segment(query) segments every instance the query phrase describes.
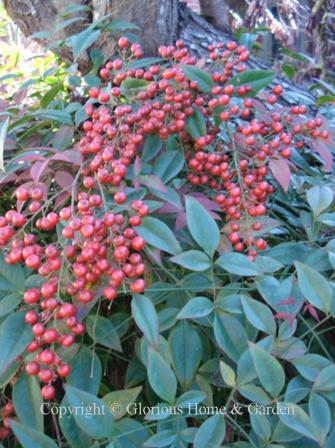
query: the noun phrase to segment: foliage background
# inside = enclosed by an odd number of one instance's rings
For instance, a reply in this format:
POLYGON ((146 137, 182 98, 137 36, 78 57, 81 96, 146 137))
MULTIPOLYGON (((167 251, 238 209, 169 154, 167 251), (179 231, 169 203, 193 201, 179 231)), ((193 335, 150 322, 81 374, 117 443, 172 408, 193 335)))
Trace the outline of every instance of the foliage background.
MULTIPOLYGON (((15 358, 22 353, 29 338, 19 310, 23 284, 26 288, 37 280, 30 271, 19 266, 9 267, 0 259, 1 291, 0 366, 16 353, 12 344, 23 346, 13 358, 10 368, 0 369, 3 404, 13 399, 17 417, 11 427, 19 442, 12 438, 5 444, 28 447, 54 447, 56 442, 65 446, 152 447, 166 446, 186 447, 192 444, 197 448, 226 446, 247 447, 333 447, 335 442, 334 417, 335 390, 334 339, 334 279, 335 253, 334 176, 322 169, 322 158, 310 150, 305 157, 295 155, 290 189, 285 194, 273 178, 276 189, 271 202, 268 227, 270 247, 253 263, 243 255, 230 252, 211 258, 219 243, 216 239, 218 227, 211 213, 189 195, 179 192, 186 175, 176 159, 171 166, 156 162, 156 174, 166 186, 175 204, 182 198, 182 208, 187 225, 181 232, 174 232, 175 216, 156 213, 157 204, 167 198, 150 185, 144 187, 144 197, 150 196, 154 218, 163 224, 147 220, 141 232, 149 244, 147 255, 150 261, 149 284, 144 296, 130 297, 129 290, 122 293, 111 309, 103 304, 92 308, 86 320, 88 334, 66 355, 72 369, 65 395, 60 383, 55 403, 121 403, 123 410, 130 401, 152 406, 162 401, 187 408, 186 403, 227 406, 238 403, 244 408, 251 402, 265 403, 284 402, 295 408, 294 417, 234 415, 220 416, 156 416, 130 418, 124 411, 115 416, 85 418, 80 415, 67 420, 43 419, 40 410, 40 387, 37 381, 23 373, 13 382, 20 364, 15 358), (180 244, 184 251, 196 249, 191 258, 178 259, 180 244), (152 262, 158 250, 162 250, 163 264, 152 262), (205 227, 213 230, 208 235, 202 231, 205 227)), ((43 57, 22 59, 21 42, 17 41, 17 54, 10 43, 3 67, 1 113, 3 130, 8 116, 9 126, 1 139, 5 149, 1 208, 3 212, 16 205, 12 197, 15 172, 29 169, 37 155, 47 159, 57 154, 65 154, 71 159, 65 170, 74 176, 78 166, 75 143, 80 139, 85 114, 83 105, 89 88, 101 84, 96 72, 102 62, 99 54, 91 54, 95 67, 82 80, 75 65, 67 66, 50 53, 43 57)), ((326 117, 329 130, 333 132, 335 124, 333 108, 327 100, 319 111, 326 117)), ((333 85, 325 84, 319 97, 326 97, 333 85)), ((107 205, 114 211, 115 205, 112 201, 107 205)), ((148 147, 153 150, 153 142, 149 140, 148 147)), ((333 142, 327 150, 334 151, 333 142)))

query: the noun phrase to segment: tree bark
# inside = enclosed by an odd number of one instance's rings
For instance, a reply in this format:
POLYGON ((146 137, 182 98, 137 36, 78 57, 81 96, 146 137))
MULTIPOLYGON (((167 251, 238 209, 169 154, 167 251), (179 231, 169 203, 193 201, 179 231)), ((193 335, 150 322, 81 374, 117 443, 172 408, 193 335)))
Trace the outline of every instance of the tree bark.
MULTIPOLYGON (((81 12, 75 14, 82 16, 83 20, 72 24, 55 34, 55 25, 65 19, 61 17, 67 5, 69 0, 4 0, 5 7, 15 23, 17 23, 26 36, 37 32, 44 31, 50 32, 53 40, 60 39, 64 40, 68 37, 79 32, 94 21, 108 14, 113 18, 121 19, 135 24, 140 28, 139 35, 146 55, 157 55, 158 46, 172 44, 178 38, 182 39, 195 55, 199 57, 208 57, 208 45, 219 41, 226 42, 234 38, 227 32, 223 32, 204 18, 193 12, 177 0, 74 0, 77 5, 89 5, 93 13, 81 12)), ((278 76, 276 80, 282 83, 286 91, 284 101, 290 104, 302 100, 314 104, 315 97, 304 88, 292 83, 284 77, 278 76)), ((109 32, 103 32, 94 46, 102 51, 106 59, 115 52, 115 41, 109 32)), ((215 5, 219 5, 221 11, 224 0, 203 0, 201 4, 203 12, 208 16, 215 14, 215 5)), ((78 62, 79 70, 86 74, 92 66, 87 51, 78 62)), ((58 54, 66 61, 73 62, 71 48, 64 46, 57 49, 58 54)), ((249 68, 269 70, 269 68, 251 57, 249 68)), ((51 42, 45 41, 45 45, 51 42)))

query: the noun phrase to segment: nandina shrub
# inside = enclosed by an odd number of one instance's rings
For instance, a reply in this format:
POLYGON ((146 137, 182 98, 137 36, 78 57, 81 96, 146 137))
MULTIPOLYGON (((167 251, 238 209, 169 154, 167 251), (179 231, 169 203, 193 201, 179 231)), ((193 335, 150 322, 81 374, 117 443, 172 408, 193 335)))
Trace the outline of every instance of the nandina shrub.
MULTIPOLYGON (((60 151, 51 144, 50 131, 36 132, 34 144, 17 156, 2 180, 3 188, 13 193, 6 212, 0 217, 1 275, 0 383, 3 390, 3 422, 0 435, 9 445, 15 437, 23 447, 65 446, 158 447, 278 446, 334 446, 335 432, 330 430, 334 405, 334 376, 333 349, 329 343, 334 307, 333 274, 335 245, 328 227, 334 226, 331 139, 333 132, 326 119, 309 111, 305 104, 288 105, 282 85, 274 84, 273 72, 247 69, 248 51, 234 42, 210 47, 210 63, 195 60, 181 41, 160 49, 160 58, 143 58, 141 47, 124 37, 119 40, 120 54, 99 69, 100 85, 91 87, 76 127, 60 151)), ((6 120, 1 130, 22 140, 21 121, 6 120)), ((60 120, 60 111, 40 111, 27 117, 37 125, 45 116, 60 120)), ((56 132, 66 135, 73 122, 69 114, 65 126, 56 132)))

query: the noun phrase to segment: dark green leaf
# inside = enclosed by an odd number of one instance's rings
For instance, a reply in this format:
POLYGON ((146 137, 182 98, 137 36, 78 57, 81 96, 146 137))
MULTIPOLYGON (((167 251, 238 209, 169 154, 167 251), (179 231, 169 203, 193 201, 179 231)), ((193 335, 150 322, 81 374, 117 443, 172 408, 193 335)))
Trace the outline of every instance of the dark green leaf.
POLYGON ((198 430, 195 437, 194 442, 194 448, 219 448, 223 441, 225 434, 225 421, 224 416, 218 414, 211 417, 204 421, 198 430))
POLYGON ((315 433, 314 426, 310 418, 303 409, 299 406, 293 403, 287 402, 279 402, 278 405, 279 406, 290 411, 286 413, 279 413, 279 417, 282 423, 286 426, 304 436, 313 440, 317 441, 319 439, 315 433))
POLYGON ((98 392, 100 384, 102 372, 102 369, 100 361, 96 354, 92 352, 89 348, 83 346, 78 354, 72 359, 70 363, 72 368, 71 372, 67 379, 67 383, 76 387, 82 390, 95 394, 98 392))
POLYGON ((145 164, 146 163, 153 159, 159 152, 163 144, 162 140, 158 134, 151 134, 151 135, 146 136, 143 148, 142 156, 142 160, 145 164))
POLYGON ((19 305, 22 300, 22 295, 18 293, 14 293, 4 297, 0 300, 0 317, 2 317, 6 315, 12 311, 19 305))
MULTIPOLYGON (((69 443, 71 448, 80 448, 88 446, 91 446, 92 441, 90 436, 83 432, 76 422, 73 416, 70 412, 67 412, 66 415, 59 419, 59 424, 62 431, 66 439, 69 443)), ((71 408, 65 395, 60 405, 66 409, 71 408)))
POLYGON ((213 326, 215 338, 217 342, 220 347, 234 362, 238 362, 239 359, 242 354, 247 348, 247 344, 248 338, 245 329, 240 322, 236 319, 230 316, 223 313, 216 313, 214 320, 214 324, 213 326))
POLYGON ((87 332, 95 342, 112 349, 117 351, 122 352, 121 342, 118 334, 114 326, 110 320, 102 316, 97 316, 89 315, 86 320, 87 332))
POLYGON ((282 390, 285 384, 285 373, 282 367, 278 361, 271 355, 259 346, 255 344, 249 343, 250 351, 257 374, 262 385, 266 391, 270 393, 273 397, 277 397, 282 390))
POLYGON ((161 154, 158 158, 157 157, 153 166, 153 174, 162 180, 163 183, 168 183, 172 179, 180 172, 184 165, 185 160, 183 152, 180 150, 175 150, 171 151, 166 151, 161 154))
POLYGON ((334 198, 334 194, 330 187, 325 186, 319 187, 321 186, 317 186, 310 188, 307 192, 307 200, 313 212, 314 216, 317 216, 325 210, 330 206, 334 198))
POLYGON ((331 307, 333 291, 330 285, 324 277, 319 273, 315 270, 308 266, 299 262, 294 263, 297 271, 299 288, 308 301, 314 306, 319 309, 323 311, 329 311, 331 307))
POLYGON ((188 389, 192 382, 193 378, 202 358, 202 345, 200 337, 196 329, 191 324, 186 321, 182 321, 171 332, 168 340, 171 352, 174 368, 179 382, 184 390, 188 389))
POLYGON ((176 378, 170 366, 169 365, 158 352, 150 348, 149 349, 149 354, 148 377, 150 385, 155 393, 161 398, 165 400, 170 403, 173 403, 176 393, 177 387, 177 383, 176 378))
POLYGON ((266 305, 247 296, 242 296, 241 301, 243 308, 246 317, 253 326, 259 330, 265 332, 269 334, 276 334, 276 324, 272 313, 270 309, 266 305))
POLYGON ((83 412, 77 412, 73 413, 74 418, 79 427, 87 434, 96 439, 108 438, 111 436, 113 429, 113 416, 108 407, 102 400, 91 394, 78 389, 67 384, 65 387, 66 393, 66 397, 72 408, 83 409, 83 412), (85 413, 85 409, 90 409, 95 408, 95 412, 90 411, 85 413))
POLYGON ((181 67, 187 77, 191 80, 196 82, 199 90, 206 93, 211 93, 211 89, 214 84, 211 74, 206 71, 203 70, 196 66, 192 65, 184 65, 181 67))
POLYGON ((242 254, 236 253, 226 253, 218 258, 215 264, 219 266, 230 273, 242 276, 255 276, 261 273, 260 272, 256 264, 248 259, 248 257, 242 254))
POLYGON ((25 312, 23 311, 10 315, 0 327, 0 375, 2 375, 9 366, 25 349, 32 339, 32 332, 31 327, 28 326, 25 321, 25 312))
POLYGON ((163 222, 155 218, 147 217, 142 220, 141 226, 136 227, 136 232, 145 239, 146 242, 157 248, 174 255, 181 252, 181 248, 174 234, 167 225, 163 222))
POLYGON ((86 50, 95 42, 97 41, 100 36, 101 32, 100 30, 95 30, 91 28, 88 28, 76 35, 75 36, 72 41, 73 54, 74 60, 77 60, 80 55, 86 50))
POLYGON ((0 255, 0 272, 1 276, 5 279, 8 285, 6 290, 5 287, 1 287, 0 289, 4 291, 11 291, 15 292, 22 291, 25 279, 24 273, 20 265, 10 265, 5 262, 3 255, 0 255))
POLYGON ((331 414, 330 409, 326 400, 321 396, 315 393, 311 393, 308 405, 310 417, 313 423, 315 430, 316 435, 317 433, 319 445, 323 446, 324 442, 331 427, 331 414))
POLYGON ((136 402, 136 400, 142 389, 142 386, 141 386, 130 389, 115 391, 109 393, 103 397, 103 401, 105 402, 109 409, 111 409, 114 414, 115 420, 118 420, 124 416, 128 411, 128 407, 132 404, 136 402), (113 407, 116 403, 117 407, 113 407))
POLYGON ((133 297, 131 304, 132 314, 136 323, 141 330, 148 341, 157 348, 159 344, 159 325, 157 313, 155 308, 151 300, 145 296, 136 294, 133 297))
POLYGON ((12 397, 15 411, 21 422, 29 427, 41 432, 44 432, 43 417, 43 403, 40 386, 35 376, 29 376, 25 374, 21 374, 13 389, 13 393, 12 397))
POLYGON ((177 317, 179 319, 190 319, 203 317, 208 315, 214 310, 214 305, 212 301, 206 297, 196 297, 189 300, 179 313, 177 317))
POLYGON ((173 257, 169 259, 174 263, 184 267, 189 270, 197 272, 201 272, 207 270, 211 266, 211 262, 208 256, 204 253, 200 251, 194 250, 189 250, 191 251, 184 252, 173 257))
POLYGON ((215 221, 202 204, 191 196, 186 196, 185 200, 186 208, 187 225, 193 238, 202 249, 212 258, 220 242, 220 234, 219 229, 215 221))
POLYGON ((252 90, 246 96, 253 96, 261 90, 269 85, 275 78, 275 73, 269 70, 248 70, 238 74, 229 80, 229 83, 236 87, 243 86, 247 86, 245 85, 251 86, 252 90))
POLYGON ((186 130, 191 137, 195 140, 201 136, 203 136, 207 133, 206 126, 206 122, 204 117, 200 111, 201 110, 195 109, 194 110, 194 114, 188 117, 186 121, 186 130))
POLYGON ((46 435, 29 427, 19 423, 12 419, 10 425, 16 437, 22 446, 24 448, 57 448, 56 443, 50 438, 46 435))

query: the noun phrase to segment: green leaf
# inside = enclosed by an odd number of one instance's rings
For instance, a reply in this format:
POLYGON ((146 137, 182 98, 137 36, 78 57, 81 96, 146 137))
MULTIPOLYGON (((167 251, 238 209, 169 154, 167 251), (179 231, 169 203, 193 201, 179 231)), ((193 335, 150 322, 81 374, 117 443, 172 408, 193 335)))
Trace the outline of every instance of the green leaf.
POLYGON ((294 359, 292 362, 293 364, 300 374, 302 376, 308 380, 314 382, 321 371, 326 367, 331 365, 330 361, 326 358, 316 354, 310 353, 312 354, 307 354, 299 358, 294 359))
POLYGON ((331 414, 330 409, 326 400, 321 396, 315 393, 311 393, 309 399, 308 407, 309 409, 309 413, 315 429, 315 433, 318 437, 319 446, 323 446, 324 442, 331 427, 331 414))
POLYGON ((111 435, 114 427, 113 420, 113 415, 103 401, 90 393, 85 392, 67 384, 65 387, 66 397, 72 408, 82 409, 84 412, 77 412, 73 413, 73 417, 80 428, 87 434, 96 439, 109 438, 111 435), (90 411, 85 413, 85 409, 90 409, 90 411), (92 410, 94 406, 95 412, 92 414, 92 410))
POLYGON ((171 150, 167 151, 164 151, 158 158, 157 157, 153 166, 153 174, 157 176, 165 184, 175 177, 182 169, 184 165, 185 161, 183 152, 180 150, 171 150))
POLYGON ((159 135, 157 134, 152 134, 147 136, 146 136, 143 148, 142 156, 142 160, 144 163, 148 163, 150 161, 158 154, 162 147, 163 143, 159 135))
POLYGON ((250 51, 252 48, 257 39, 258 35, 256 33, 242 32, 238 40, 240 44, 244 46, 250 51))
POLYGON ((335 227, 335 213, 325 213, 318 216, 317 221, 329 226, 334 227, 335 227))
POLYGON ((254 412, 256 413, 252 412, 250 414, 250 420, 252 427, 252 428, 257 435, 261 440, 268 440, 270 439, 272 430, 271 429, 271 425, 267 416, 262 414, 254 412))
POLYGON ((157 248, 174 255, 181 252, 182 250, 174 234, 167 225, 163 222, 155 218, 148 217, 143 218, 141 226, 136 226, 136 232, 145 239, 146 242, 157 248))
POLYGON ((317 436, 315 433, 314 426, 310 418, 303 409, 299 406, 293 403, 289 402, 279 402, 278 406, 290 411, 285 414, 279 413, 279 418, 284 425, 293 430, 304 436, 313 440, 317 441, 317 436))
POLYGON ((224 416, 218 414, 211 417, 204 421, 198 430, 195 437, 194 442, 194 448, 219 448, 223 441, 225 434, 226 429, 224 416))
POLYGON ((331 364, 320 371, 317 376, 314 384, 313 387, 314 390, 319 391, 326 392, 335 390, 335 364, 331 364))
POLYGON ((169 365, 158 352, 151 348, 149 348, 149 353, 148 376, 149 382, 151 387, 156 394, 161 398, 165 400, 170 403, 173 403, 176 393, 177 387, 177 383, 176 378, 170 366, 169 365))
POLYGON ((248 320, 253 326, 259 330, 269 334, 276 334, 276 324, 272 313, 270 309, 264 304, 249 297, 245 295, 241 297, 241 301, 245 315, 248 320))
POLYGON ((275 73, 269 70, 248 70, 238 74, 229 80, 229 83, 237 87, 249 85, 252 89, 251 92, 243 96, 253 96, 261 90, 269 85, 275 78, 275 73))
POLYGON ((312 210, 315 217, 319 216, 320 214, 330 206, 334 198, 334 194, 330 187, 325 186, 319 187, 321 186, 317 186, 310 188, 307 192, 307 200, 312 210))
POLYGON ((2 317, 10 313, 11 312, 21 303, 22 299, 22 294, 16 293, 14 293, 4 297, 0 300, 0 317, 2 317))
POLYGON ((258 255, 255 260, 255 264, 258 270, 263 273, 270 273, 275 272, 283 268, 283 264, 272 258, 271 257, 258 255))
POLYGON ((238 386, 238 390, 241 395, 249 400, 249 401, 258 403, 263 404, 267 404, 271 402, 270 398, 267 394, 261 387, 253 385, 254 384, 245 384, 240 386, 238 386))
POLYGON ((135 61, 129 64, 128 67, 128 68, 135 69, 146 67, 156 64, 162 63, 162 62, 166 61, 165 59, 158 57, 146 57, 148 58, 143 58, 135 61))
POLYGON ((196 329, 187 321, 183 321, 178 324, 171 332, 168 340, 172 356, 173 366, 179 382, 184 390, 188 389, 192 382, 196 371, 200 363, 202 356, 202 343, 199 335, 196 329))
POLYGON ((1 276, 5 279, 8 285, 5 289, 1 287, 1 290, 8 291, 18 292, 23 290, 23 286, 25 281, 25 276, 22 267, 19 265, 10 265, 5 262, 3 255, 0 255, 0 272, 1 276))
POLYGON ((122 348, 119 336, 114 326, 110 320, 102 316, 97 316, 89 315, 86 320, 87 331, 90 336, 95 342, 112 349, 117 351, 122 352, 122 348))
POLYGON ((46 31, 41 31, 39 32, 33 33, 30 37, 30 38, 35 39, 49 39, 50 37, 50 33, 46 31))
POLYGON ((150 82, 143 79, 139 79, 130 77, 128 77, 122 82, 121 87, 121 93, 125 96, 136 95, 139 91, 144 90, 146 90, 150 83, 150 82))
POLYGON ((70 374, 67 378, 67 383, 76 387, 79 389, 95 394, 98 392, 100 385, 102 370, 101 364, 99 359, 95 353, 87 347, 83 346, 80 351, 70 362, 72 369, 70 374))
MULTIPOLYGON (((59 419, 59 424, 62 431, 71 448, 80 448, 88 446, 91 446, 92 441, 91 437, 84 433, 81 429, 77 424, 72 414, 68 411, 65 416, 59 419)), ((70 404, 65 395, 61 403, 61 407, 64 409, 71 409, 70 404)))
POLYGON ((10 315, 0 327, 0 375, 2 375, 9 366, 25 349, 31 341, 33 336, 31 327, 26 324, 25 317, 26 312, 22 311, 10 315))
POLYGON ((148 341, 158 349, 160 336, 159 333, 159 325, 158 316, 155 308, 151 300, 145 296, 136 294, 133 297, 131 304, 132 314, 137 325, 141 330, 148 341))
POLYGON ((73 50, 73 55, 75 62, 81 54, 90 47, 93 43, 97 41, 100 36, 101 32, 100 30, 95 30, 91 28, 88 28, 76 35, 72 38, 71 42, 73 50))
POLYGON ((236 253, 226 253, 217 259, 215 264, 219 266, 230 273, 242 276, 255 276, 261 273, 260 272, 256 264, 248 259, 248 257, 242 254, 236 253))
POLYGON ((182 309, 177 316, 177 319, 192 319, 204 317, 208 315, 212 312, 214 308, 214 304, 211 300, 206 297, 199 296, 191 299, 186 304, 182 309))
POLYGON ((158 314, 159 321, 160 331, 163 332, 175 325, 179 309, 177 308, 163 308, 158 314))
POLYGON ((245 329, 240 322, 236 319, 230 316, 223 313, 216 313, 213 326, 215 338, 219 346, 234 362, 238 362, 238 361, 242 354, 248 347, 247 342, 248 338, 245 329))
POLYGON ((58 83, 60 84, 57 84, 47 91, 41 99, 40 102, 40 104, 43 109, 47 108, 47 107, 49 104, 55 97, 62 88, 62 84, 58 83))
POLYGON ((41 432, 37 431, 14 420, 11 420, 10 425, 16 437, 22 446, 24 448, 57 448, 56 443, 50 438, 41 432))
POLYGON ((211 89, 214 84, 211 74, 206 71, 203 70, 196 66, 192 65, 183 65, 181 67, 187 77, 191 80, 196 82, 199 90, 206 93, 211 93, 211 89))
POLYGON ((332 299, 333 292, 331 286, 323 276, 315 270, 308 266, 299 262, 294 263, 297 271, 299 288, 304 295, 310 304, 323 311, 330 311, 332 299))
POLYGON ((65 20, 56 25, 53 32, 57 32, 69 26, 70 25, 79 21, 83 21, 87 19, 84 17, 72 17, 72 18, 65 20))
POLYGON ((209 213, 201 203, 191 196, 186 196, 185 198, 186 212, 187 224, 193 238, 202 249, 212 258, 220 242, 220 231, 215 221, 209 213))
POLYGON ((207 135, 206 134, 207 130, 206 129, 206 121, 199 109, 194 109, 194 114, 188 117, 186 121, 186 130, 191 137, 195 140, 201 136, 207 135))
POLYGON ((115 19, 108 23, 109 24, 105 27, 103 28, 111 32, 116 31, 135 30, 140 31, 140 28, 136 25, 132 23, 123 20, 117 19, 115 19))
POLYGON ((46 109, 46 110, 41 109, 37 111, 32 113, 31 112, 31 116, 38 119, 50 121, 55 121, 64 124, 68 125, 72 125, 73 124, 71 115, 68 113, 63 111, 57 110, 50 110, 46 109))
POLYGON ((184 267, 189 270, 197 272, 201 272, 207 270, 211 265, 209 257, 204 253, 200 251, 195 250, 191 250, 182 253, 169 259, 174 263, 184 267))
POLYGON ((90 11, 90 7, 86 5, 80 5, 72 3, 70 5, 65 8, 63 13, 62 16, 63 17, 69 14, 79 12, 86 11, 90 11))
POLYGON ((236 376, 234 370, 227 364, 222 361, 220 361, 220 369, 221 375, 224 381, 229 387, 234 388, 236 387, 236 376))
POLYGON ((178 398, 175 404, 177 408, 179 406, 183 408, 188 408, 193 404, 197 404, 205 400, 206 396, 204 392, 197 390, 192 390, 184 393, 178 398))
POLYGON ((36 377, 27 375, 24 373, 20 375, 18 380, 13 389, 12 397, 15 411, 21 422, 29 427, 41 432, 44 432, 43 415, 43 401, 39 383, 36 377))
POLYGON ((285 384, 285 373, 282 367, 278 361, 271 355, 263 349, 257 345, 249 342, 250 352, 252 357, 253 363, 260 381, 265 390, 270 393, 273 397, 277 397, 282 390, 285 384))
POLYGON ((0 170, 4 172, 5 172, 4 159, 5 140, 7 135, 7 132, 9 124, 9 117, 0 123, 0 170))
POLYGON ((133 403, 135 403, 138 396, 142 390, 142 385, 134 388, 115 391, 109 393, 103 397, 103 401, 107 404, 108 408, 112 410, 115 420, 118 420, 124 416, 128 411, 128 406, 133 403), (114 406, 117 405, 117 407, 114 406))
POLYGON ((176 440, 177 436, 174 430, 163 430, 148 439, 143 445, 143 447, 150 448, 158 448, 170 446, 176 440))

